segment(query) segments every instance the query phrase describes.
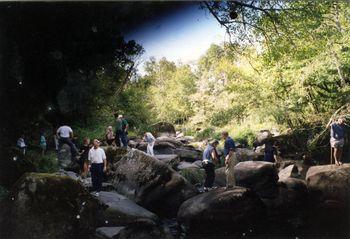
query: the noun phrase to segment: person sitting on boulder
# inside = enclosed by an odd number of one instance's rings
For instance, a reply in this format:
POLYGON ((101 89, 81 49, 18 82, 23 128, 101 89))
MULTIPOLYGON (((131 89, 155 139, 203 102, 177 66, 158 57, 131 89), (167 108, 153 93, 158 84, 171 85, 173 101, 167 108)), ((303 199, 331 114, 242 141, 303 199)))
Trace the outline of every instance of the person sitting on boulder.
POLYGON ((91 169, 90 167, 92 181, 93 191, 95 192, 95 196, 99 196, 99 192, 101 191, 104 174, 107 170, 107 163, 105 151, 101 148, 100 147, 100 142, 98 139, 94 139, 93 143, 93 147, 89 150, 88 159, 91 165, 91 169))
POLYGON ((235 143, 231 137, 229 135, 227 131, 223 131, 221 135, 224 140, 224 151, 225 163, 226 183, 226 188, 230 188, 235 185, 233 170, 234 170, 234 166, 238 163, 237 158, 235 152, 235 143))
POLYGON ((63 145, 63 144, 67 144, 70 148, 71 149, 71 153, 72 163, 78 154, 78 151, 75 145, 72 140, 74 136, 73 133, 73 131, 70 126, 64 125, 58 128, 56 133, 58 137, 59 141, 58 151, 59 150, 60 151, 63 145))
POLYGON ((115 137, 112 126, 108 126, 106 130, 106 135, 105 133, 106 141, 109 146, 112 145, 115 139, 115 137))
POLYGON ((218 161, 217 155, 215 150, 217 146, 220 143, 216 140, 213 140, 208 144, 203 153, 203 159, 202 163, 206 173, 206 176, 204 184, 204 191, 208 191, 212 189, 215 178, 215 165, 218 161))
POLYGON ((83 145, 84 146, 80 147, 80 152, 79 150, 80 157, 78 162, 80 166, 80 174, 81 178, 86 178, 86 177, 88 173, 89 160, 88 157, 91 146, 90 143, 90 139, 88 138, 84 138, 83 143, 83 145))
POLYGON ((147 143, 147 154, 152 155, 150 156, 154 156, 153 148, 156 140, 154 136, 149 132, 146 132, 144 135, 144 139, 147 143))
MULTIPOLYGON (((344 119, 343 117, 339 117, 337 121, 331 124, 330 137, 330 143, 332 152, 331 153, 331 157, 334 157, 335 163, 338 166, 343 164, 342 161, 342 154, 344 143, 344 119)), ((332 164, 333 160, 331 160, 332 164)))

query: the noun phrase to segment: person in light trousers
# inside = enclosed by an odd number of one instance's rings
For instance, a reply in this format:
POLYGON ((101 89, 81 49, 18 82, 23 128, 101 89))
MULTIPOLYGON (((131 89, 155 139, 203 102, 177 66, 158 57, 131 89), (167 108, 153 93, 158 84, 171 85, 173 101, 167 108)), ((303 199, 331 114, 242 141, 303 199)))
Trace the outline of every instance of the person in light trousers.
POLYGON ((99 194, 100 190, 101 192, 104 173, 107 169, 107 164, 105 151, 101 148, 100 147, 100 141, 96 139, 94 139, 93 144, 93 148, 90 149, 88 157, 89 161, 91 165, 90 172, 91 170, 92 183, 93 189, 95 196, 99 196, 99 194))
POLYGON ((150 156, 154 156, 154 153, 153 148, 156 140, 154 136, 149 132, 146 132, 144 135, 144 139, 147 143, 147 154, 152 155, 150 156))

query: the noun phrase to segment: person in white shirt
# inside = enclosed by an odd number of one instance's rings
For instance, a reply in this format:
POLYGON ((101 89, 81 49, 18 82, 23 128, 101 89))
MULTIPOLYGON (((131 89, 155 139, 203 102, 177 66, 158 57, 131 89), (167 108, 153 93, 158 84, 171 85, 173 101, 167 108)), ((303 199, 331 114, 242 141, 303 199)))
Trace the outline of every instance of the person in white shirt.
POLYGON ((91 148, 89 152, 88 159, 91 165, 91 168, 90 168, 92 180, 93 190, 95 192, 95 196, 99 196, 99 192, 100 192, 102 187, 103 177, 104 172, 106 172, 107 168, 107 163, 105 151, 101 148, 100 147, 100 141, 96 139, 94 139, 93 144, 93 148, 91 148))
POLYGON ((72 161, 74 161, 75 158, 78 154, 78 150, 72 141, 73 135, 73 131, 70 126, 64 125, 57 129, 57 134, 59 141, 58 151, 60 151, 64 143, 70 146, 71 152, 72 161))
POLYGON ((17 141, 17 146, 20 150, 23 155, 25 155, 26 151, 26 148, 27 146, 24 139, 25 136, 23 134, 17 141))
POLYGON ((156 140, 154 136, 149 132, 146 132, 144 135, 144 140, 148 143, 147 146, 147 154, 152 155, 150 156, 154 156, 154 153, 153 148, 156 140))

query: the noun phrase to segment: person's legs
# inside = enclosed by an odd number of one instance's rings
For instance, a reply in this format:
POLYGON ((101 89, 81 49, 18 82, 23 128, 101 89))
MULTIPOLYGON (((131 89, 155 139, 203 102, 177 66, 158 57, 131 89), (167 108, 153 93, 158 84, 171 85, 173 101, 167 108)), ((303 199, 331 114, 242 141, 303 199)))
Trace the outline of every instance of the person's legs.
POLYGON ((117 147, 120 147, 121 133, 121 131, 117 130, 116 132, 115 143, 117 147))
POLYGON ((210 174, 209 187, 213 187, 213 186, 215 179, 215 168, 214 164, 210 163, 209 166, 210 164, 210 174))
POLYGON ((127 147, 128 142, 127 141, 127 137, 126 132, 122 131, 124 132, 121 132, 121 139, 123 146, 123 147, 127 147))
POLYGON ((337 156, 338 163, 341 165, 342 163, 343 165, 342 160, 342 156, 343 148, 341 147, 340 146, 337 150, 338 155, 337 156))
POLYGON ((91 164, 91 170, 90 168, 91 173, 92 185, 92 190, 96 192, 97 190, 98 179, 97 164, 93 164, 95 163, 91 164))
POLYGON ((97 166, 97 175, 96 190, 98 192, 100 192, 102 188, 103 176, 104 176, 103 174, 103 170, 104 164, 102 163, 98 164, 96 164, 97 166))
POLYGON ((203 167, 205 171, 206 177, 205 176, 204 187, 207 188, 211 186, 209 186, 210 184, 210 179, 209 181, 210 175, 210 173, 209 164, 205 164, 203 167))
POLYGON ((147 146, 147 154, 152 155, 150 156, 154 156, 154 152, 153 149, 154 143, 148 143, 147 146))
POLYGON ((205 165, 204 164, 204 168, 206 173, 205 183, 204 181, 204 187, 209 188, 211 188, 213 185, 215 178, 215 173, 214 164, 210 163, 209 163, 205 165))

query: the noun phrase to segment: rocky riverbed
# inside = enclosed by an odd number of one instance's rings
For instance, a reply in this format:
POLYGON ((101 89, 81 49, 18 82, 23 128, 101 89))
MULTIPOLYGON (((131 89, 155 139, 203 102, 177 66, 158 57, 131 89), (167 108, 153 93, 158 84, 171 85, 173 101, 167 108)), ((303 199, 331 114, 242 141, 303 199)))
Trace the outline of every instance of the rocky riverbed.
POLYGON ((226 178, 222 167, 216 169, 217 175, 215 183, 219 188, 205 193, 199 193, 205 175, 200 162, 201 150, 192 146, 190 139, 162 136, 157 141, 155 147, 156 157, 151 157, 144 152, 145 144, 137 140, 131 141, 129 150, 105 146, 108 160, 108 174, 103 186, 103 192, 97 197, 91 195, 91 178, 82 179, 73 171, 75 167, 68 160, 69 154, 63 147, 60 158, 62 170, 54 174, 26 173, 15 183, 7 198, 0 204, 0 227, 2 238, 150 238, 321 238, 349 238, 350 192, 350 163, 339 166, 330 165, 309 167, 298 161, 283 161, 278 164, 259 161, 261 153, 245 148, 239 148, 237 153, 240 163, 233 169, 237 186, 228 190, 224 188, 226 178))

